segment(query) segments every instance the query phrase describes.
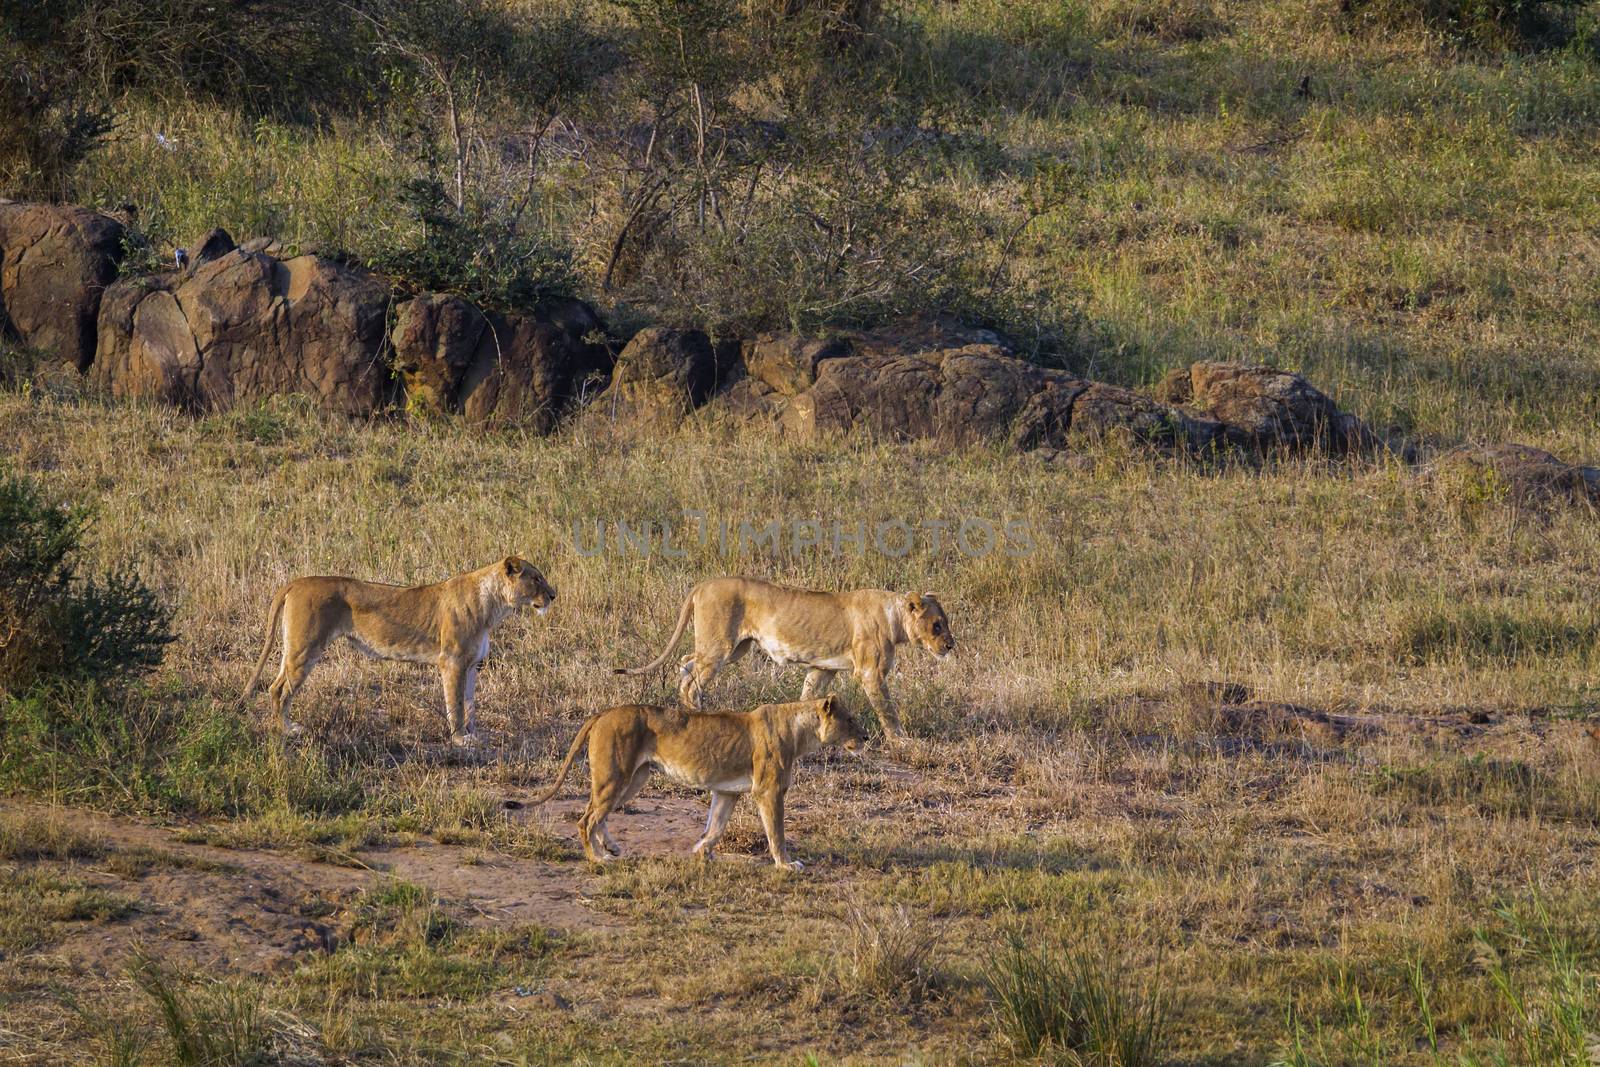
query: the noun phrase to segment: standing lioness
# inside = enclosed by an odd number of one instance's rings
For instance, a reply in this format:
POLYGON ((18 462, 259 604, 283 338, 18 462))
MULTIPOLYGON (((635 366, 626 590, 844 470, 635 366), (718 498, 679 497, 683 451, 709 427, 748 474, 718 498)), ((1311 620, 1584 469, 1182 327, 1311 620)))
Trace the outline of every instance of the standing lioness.
POLYGON ((638 668, 618 668, 614 673, 637 675, 657 669, 666 662, 693 617, 695 651, 680 661, 679 695, 686 707, 701 708, 704 689, 724 665, 736 661, 755 645, 779 665, 794 663, 810 667, 802 687, 801 700, 823 695, 839 670, 853 669, 889 737, 900 735, 900 723, 886 684, 899 645, 916 642, 941 659, 955 648, 945 611, 933 595, 868 589, 836 593, 795 589, 760 580, 740 577, 721 577, 697 584, 683 603, 675 630, 659 658, 638 668))
POLYGON ((838 744, 854 751, 865 739, 865 732, 833 695, 823 699, 760 706, 749 712, 697 712, 651 705, 626 705, 607 709, 586 721, 575 738, 553 785, 534 801, 541 804, 555 796, 582 746, 587 742, 591 776, 591 798, 578 826, 587 858, 603 863, 620 851, 605 828, 610 812, 627 804, 657 767, 681 783, 713 791, 705 832, 692 851, 709 859, 740 796, 750 792, 758 806, 773 862, 781 868, 798 870, 803 865, 788 858, 784 830, 784 800, 800 758, 825 746, 838 744))
POLYGON ((537 568, 515 555, 429 586, 405 587, 341 577, 302 577, 279 590, 270 609, 265 644, 242 698, 248 700, 256 688, 277 636, 284 642, 280 669, 268 692, 286 735, 295 736, 303 729, 289 719, 290 702, 332 641, 345 635, 363 652, 374 657, 436 664, 441 675, 452 741, 459 745, 476 743, 475 692, 478 668, 488 651, 490 633, 515 610, 532 603, 543 616, 557 595, 537 568))

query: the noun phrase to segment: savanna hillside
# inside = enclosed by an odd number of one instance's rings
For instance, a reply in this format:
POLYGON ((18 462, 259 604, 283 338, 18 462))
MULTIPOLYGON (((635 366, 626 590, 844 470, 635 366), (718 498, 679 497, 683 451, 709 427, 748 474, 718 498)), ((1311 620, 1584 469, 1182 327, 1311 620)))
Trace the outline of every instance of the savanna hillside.
MULTIPOLYGON (((1068 467, 1004 450, 861 441, 802 444, 701 418, 659 440, 622 440, 579 418, 549 437, 477 432, 434 420, 351 423, 289 399, 208 417, 109 405, 8 349, 0 408, 7 581, 54 559, 37 601, 61 633, 114 633, 83 656, 36 657, 6 676, 0 752, 0 1058, 32 1063, 889 1062, 1588 1064, 1598 1039, 1600 531, 1590 508, 1519 498, 1488 476, 1421 476, 1398 457, 1204 465, 1108 444, 1068 467), (950 609, 962 651, 945 665, 908 652, 892 682, 914 742, 897 751, 815 759, 792 793, 791 834, 808 870, 786 879, 739 855, 705 870, 685 858, 703 800, 657 783, 613 830, 634 859, 591 871, 574 848, 575 791, 549 809, 506 808, 541 787, 588 709, 672 692, 667 678, 620 682, 607 669, 655 653, 688 584, 733 569, 816 586, 930 587, 950 609), (487 756, 461 763, 447 750, 434 677, 337 653, 299 698, 312 741, 282 749, 259 711, 236 705, 274 586, 301 572, 430 581, 512 550, 538 561, 562 594, 553 613, 502 630, 479 692, 487 756), (719 520, 1024 519, 1037 539, 1028 556, 798 552, 740 558, 692 543, 685 558, 575 551, 574 521, 678 521, 687 507, 719 520), (62 518, 55 501, 93 508, 86 528, 62 518)), ((1202 357, 1299 369, 1368 422, 1422 448, 1513 439, 1592 463, 1600 454, 1597 16, 1586 5, 1390 0, 1140 3, 368 2, 302 5, 123 1, 9 5, 0 16, 0 195, 86 203, 131 221, 130 271, 165 261, 215 225, 362 263, 418 290, 450 290, 506 310, 573 293, 597 306, 615 344, 646 323, 696 325, 721 338, 777 327, 817 333, 934 314, 1003 330, 1035 361, 1134 386, 1202 357)), ((794 693, 799 675, 741 663, 713 691, 734 707, 794 693)), ((742 810, 728 852, 761 854, 759 821, 742 810)))

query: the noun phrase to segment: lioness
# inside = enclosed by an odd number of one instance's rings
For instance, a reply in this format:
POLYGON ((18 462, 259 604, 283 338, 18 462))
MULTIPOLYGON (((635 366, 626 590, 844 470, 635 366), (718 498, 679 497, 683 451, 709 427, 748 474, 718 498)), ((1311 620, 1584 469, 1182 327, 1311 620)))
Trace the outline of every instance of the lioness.
POLYGON ((760 706, 748 712, 697 712, 651 705, 627 705, 610 708, 590 718, 578 732, 553 785, 534 802, 544 803, 557 794, 582 745, 587 742, 591 776, 591 798, 578 827, 589 860, 604 863, 620 852, 604 825, 611 811, 628 804, 657 767, 682 784, 711 789, 713 796, 704 833, 692 851, 710 860, 739 796, 751 792, 759 809, 773 862, 780 868, 799 870, 803 864, 788 859, 784 834, 784 799, 800 757, 836 743, 855 751, 867 736, 849 712, 831 695, 822 699, 760 706))
POLYGON ((270 610, 264 646, 242 700, 255 693, 275 640, 281 634, 283 649, 279 672, 269 688, 269 696, 286 736, 297 736, 304 729, 289 719, 290 702, 332 641, 344 635, 367 656, 436 664, 441 675, 452 741, 459 745, 476 744, 475 691, 479 665, 488 652, 490 633, 515 610, 532 603, 543 616, 557 595, 537 568, 516 555, 429 586, 405 587, 344 577, 302 577, 287 584, 276 594, 270 610))
POLYGON ((682 659, 679 674, 680 698, 686 707, 701 708, 704 689, 723 666, 739 659, 755 644, 778 665, 797 663, 809 667, 801 692, 802 701, 824 694, 839 670, 853 669, 889 738, 900 736, 900 723, 886 684, 899 645, 914 641, 941 659, 954 649, 954 640, 943 608, 933 595, 861 589, 839 593, 801 590, 745 577, 720 577, 700 583, 687 596, 666 648, 656 660, 638 668, 617 668, 614 673, 636 675, 655 670, 665 663, 694 615, 695 651, 682 659))

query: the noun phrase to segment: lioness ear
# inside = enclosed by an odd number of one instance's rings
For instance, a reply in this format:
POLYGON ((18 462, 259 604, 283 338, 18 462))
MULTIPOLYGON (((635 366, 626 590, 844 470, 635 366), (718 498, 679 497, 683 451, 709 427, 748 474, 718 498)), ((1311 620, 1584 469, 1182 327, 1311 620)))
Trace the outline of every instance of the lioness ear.
POLYGON ((505 571, 508 576, 516 576, 520 574, 522 569, 522 561, 515 555, 506 557, 503 563, 505 571))
POLYGON ((922 609, 922 597, 914 592, 906 593, 906 600, 905 605, 907 609, 913 613, 920 613, 922 609))
POLYGON ((836 708, 837 696, 834 694, 829 694, 822 700, 822 709, 825 715, 831 717, 836 714, 836 708))

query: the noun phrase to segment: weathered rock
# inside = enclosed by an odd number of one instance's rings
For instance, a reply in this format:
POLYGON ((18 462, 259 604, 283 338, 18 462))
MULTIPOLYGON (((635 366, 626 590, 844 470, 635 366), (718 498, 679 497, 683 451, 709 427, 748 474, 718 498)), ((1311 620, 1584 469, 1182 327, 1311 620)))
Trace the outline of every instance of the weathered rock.
POLYGON ((239 250, 252 253, 264 253, 279 258, 283 258, 284 245, 277 238, 263 236, 247 240, 238 245, 239 250))
POLYGON ((109 289, 101 309, 93 381, 117 398, 161 399, 193 410, 219 410, 275 394, 307 393, 325 408, 353 415, 371 415, 390 403, 394 388, 385 358, 384 327, 389 295, 387 285, 364 271, 307 255, 286 261, 235 249, 185 275, 170 273, 118 283, 109 289))
POLYGON ((693 409, 706 400, 717 385, 725 370, 718 365, 717 353, 706 334, 700 331, 657 326, 645 328, 633 337, 619 355, 610 386, 597 405, 601 416, 634 429, 667 429, 677 425, 693 409))
POLYGON ((1139 442, 1188 448, 1209 424, 1131 391, 1083 380, 1067 372, 1039 367, 1016 358, 1003 337, 991 331, 966 329, 936 322, 919 322, 823 340, 768 333, 745 344, 742 355, 748 377, 731 388, 721 402, 730 415, 752 420, 774 419, 797 436, 862 432, 892 439, 938 439, 957 443, 1006 439, 1020 449, 1061 448, 1121 431, 1139 442))
POLYGON ((25 345, 84 370, 95 353, 97 315, 104 290, 115 278, 123 250, 124 226, 116 220, 82 208, 7 202, 0 204, 0 329, 17 337, 25 345))
POLYGON ((851 348, 841 339, 824 340, 777 333, 765 333, 744 343, 740 357, 749 377, 764 384, 777 394, 791 396, 803 391, 815 383, 817 367, 823 359, 848 355, 851 348))
POLYGON ((1258 452, 1325 448, 1335 452, 1368 451, 1381 446, 1378 440, 1357 417, 1341 412, 1335 403, 1298 374, 1259 366, 1206 361, 1171 371, 1151 392, 1158 401, 1199 411, 1220 423, 1225 441, 1237 447, 1258 452))
POLYGON ((400 305, 392 335, 395 365, 404 380, 408 407, 436 413, 460 413, 480 424, 525 426, 544 433, 553 429, 559 416, 591 379, 603 374, 611 362, 606 347, 589 339, 600 330, 599 320, 588 306, 576 300, 553 302, 536 315, 483 312, 461 297, 430 293, 400 305))
POLYGON ((1424 477, 1435 477, 1453 471, 1468 471, 1479 476, 1488 475, 1517 502, 1538 504, 1568 501, 1600 505, 1600 468, 1567 463, 1549 452, 1526 445, 1507 443, 1487 446, 1467 446, 1451 450, 1435 460, 1424 471, 1424 477))
POLYGON ((225 229, 218 227, 208 232, 202 240, 197 251, 192 255, 192 262, 195 267, 219 259, 237 247, 231 236, 225 229))

